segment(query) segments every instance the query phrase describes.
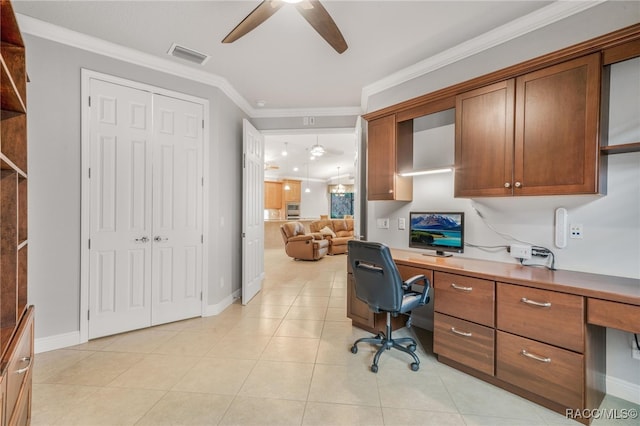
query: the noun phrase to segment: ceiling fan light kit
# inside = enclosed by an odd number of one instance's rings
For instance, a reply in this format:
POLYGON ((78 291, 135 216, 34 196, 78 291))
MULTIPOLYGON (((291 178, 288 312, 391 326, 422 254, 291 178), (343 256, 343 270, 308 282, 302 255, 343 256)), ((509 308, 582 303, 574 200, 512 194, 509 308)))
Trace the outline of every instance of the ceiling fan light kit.
POLYGON ((317 0, 264 0, 235 27, 222 41, 222 43, 232 43, 256 28, 274 14, 283 6, 288 3, 294 5, 298 11, 304 18, 318 33, 330 45, 340 54, 347 50, 348 46, 343 36, 335 22, 321 3, 317 0))

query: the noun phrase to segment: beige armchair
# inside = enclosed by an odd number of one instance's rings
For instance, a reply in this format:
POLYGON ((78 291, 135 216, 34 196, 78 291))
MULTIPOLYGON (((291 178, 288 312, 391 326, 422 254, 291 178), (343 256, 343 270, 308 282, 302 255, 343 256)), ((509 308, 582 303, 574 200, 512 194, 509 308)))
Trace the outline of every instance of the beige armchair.
POLYGON ((306 234, 303 223, 297 222, 288 222, 280 226, 281 233, 285 246, 285 252, 291 257, 295 259, 308 260, 317 260, 323 257, 327 254, 330 243, 319 234, 306 234))

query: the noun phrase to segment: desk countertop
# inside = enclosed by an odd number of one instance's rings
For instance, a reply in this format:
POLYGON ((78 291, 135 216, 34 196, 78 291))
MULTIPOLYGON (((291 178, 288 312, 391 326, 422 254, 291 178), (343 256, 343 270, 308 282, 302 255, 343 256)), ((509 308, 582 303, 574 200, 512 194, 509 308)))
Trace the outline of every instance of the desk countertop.
POLYGON ((613 276, 565 270, 557 270, 553 271, 545 268, 526 266, 516 264, 458 257, 453 256, 444 258, 428 256, 424 256, 419 253, 406 250, 392 249, 392 255, 396 263, 411 266, 427 268, 437 271, 447 272, 494 280, 501 279, 508 283, 525 285, 600 299, 630 304, 640 306, 640 279, 613 276))

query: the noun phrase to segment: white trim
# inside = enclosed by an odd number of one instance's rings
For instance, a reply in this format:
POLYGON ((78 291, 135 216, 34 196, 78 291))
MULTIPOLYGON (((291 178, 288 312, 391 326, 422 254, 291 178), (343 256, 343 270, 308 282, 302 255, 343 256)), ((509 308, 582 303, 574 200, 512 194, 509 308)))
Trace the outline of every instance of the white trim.
POLYGON ((77 331, 67 333, 34 339, 34 351, 36 354, 77 345, 82 343, 79 331, 77 331))
POLYGON ((240 298, 241 294, 241 290, 239 289, 216 304, 211 305, 207 305, 203 314, 205 317, 218 315, 240 298))
POLYGON ((362 109, 366 111, 369 98, 375 94, 381 92, 469 57, 534 31, 600 4, 607 0, 588 0, 584 1, 556 1, 547 6, 526 15, 430 57, 362 88, 361 103, 362 109))
POLYGON ((90 259, 88 243, 90 235, 90 184, 88 172, 90 163, 89 152, 85 147, 89 145, 90 115, 88 103, 88 97, 90 93, 90 80, 94 79, 124 86, 186 101, 201 105, 203 109, 204 128, 203 135, 203 152, 202 156, 203 166, 202 233, 206 237, 202 247, 202 289, 201 316, 205 313, 206 309, 208 273, 208 248, 209 226, 207 218, 209 217, 209 167, 210 104, 209 100, 154 86, 122 78, 99 72, 81 68, 81 213, 81 235, 80 296, 79 341, 75 344, 87 342, 89 337, 89 322, 87 313, 90 305, 89 294, 90 269, 89 265, 90 259))
POLYGON ((640 385, 636 384, 614 377, 606 376, 606 393, 608 394, 625 400, 640 405, 640 385))
POLYGON ((256 109, 223 77, 152 55, 61 27, 18 13, 16 15, 22 32, 109 57, 188 79, 218 88, 251 118, 266 118, 312 116, 358 116, 367 110, 368 101, 371 96, 506 42, 598 5, 608 0, 586 0, 582 1, 556 1, 547 6, 437 54, 364 87, 361 93, 361 106, 290 109, 256 109))
POLYGON ((169 74, 184 78, 218 88, 250 117, 283 117, 360 115, 362 111, 361 107, 312 108, 302 109, 255 109, 224 77, 178 63, 173 59, 159 57, 52 24, 20 13, 16 13, 21 32, 76 48, 169 74))
POLYGON ((253 108, 235 89, 225 78, 175 62, 171 59, 165 59, 146 53, 61 27, 18 13, 16 15, 22 32, 80 49, 155 70, 219 88, 228 97, 241 109, 250 116, 253 114, 253 108))

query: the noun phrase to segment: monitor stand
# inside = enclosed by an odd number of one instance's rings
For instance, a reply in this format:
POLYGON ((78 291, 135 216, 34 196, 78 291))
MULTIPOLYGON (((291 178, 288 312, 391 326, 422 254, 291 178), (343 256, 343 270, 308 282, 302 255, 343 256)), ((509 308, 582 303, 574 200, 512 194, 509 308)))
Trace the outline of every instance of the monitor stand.
POLYGON ((451 254, 440 251, 436 251, 435 253, 423 253, 421 254, 427 256, 440 257, 450 257, 453 255, 451 254))

